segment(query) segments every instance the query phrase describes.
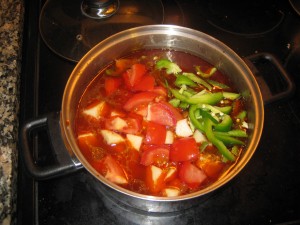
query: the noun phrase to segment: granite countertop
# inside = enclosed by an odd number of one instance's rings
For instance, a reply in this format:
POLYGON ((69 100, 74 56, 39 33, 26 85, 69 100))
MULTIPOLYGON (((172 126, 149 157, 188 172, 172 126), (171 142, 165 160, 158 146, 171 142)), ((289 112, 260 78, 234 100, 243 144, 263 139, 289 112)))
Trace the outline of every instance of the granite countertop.
POLYGON ((7 225, 16 223, 15 213, 17 194, 17 165, 18 159, 17 148, 18 126, 19 96, 19 81, 21 66, 21 47, 22 39, 23 17, 23 1, 19 0, 0 0, 0 224, 7 225))

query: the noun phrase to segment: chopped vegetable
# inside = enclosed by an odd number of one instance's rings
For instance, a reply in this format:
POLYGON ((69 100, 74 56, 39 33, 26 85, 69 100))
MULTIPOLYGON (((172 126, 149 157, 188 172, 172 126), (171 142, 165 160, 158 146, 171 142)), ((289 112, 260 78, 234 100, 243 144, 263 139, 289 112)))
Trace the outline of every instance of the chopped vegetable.
POLYGON ((121 142, 124 142, 125 140, 122 136, 115 132, 108 130, 101 130, 100 132, 102 135, 105 141, 108 145, 115 144, 117 144, 121 142))
POLYGON ((175 85, 179 86, 183 85, 187 85, 191 87, 194 87, 198 85, 192 80, 186 76, 182 75, 178 75, 175 81, 175 85))
POLYGON ((183 75, 187 77, 191 80, 201 85, 202 85, 209 90, 213 89, 212 88, 212 86, 211 85, 201 78, 192 73, 183 73, 183 75))
POLYGON ((214 67, 195 56, 175 51, 160 50, 145 50, 121 59, 106 68, 84 92, 77 110, 76 128, 78 144, 82 153, 90 164, 105 178, 132 191, 142 194, 170 197, 191 193, 207 187, 220 178, 225 171, 232 167, 247 145, 248 135, 248 125, 247 109, 242 94, 238 93, 231 84, 230 80, 214 67))
POLYGON ((166 73, 169 74, 177 74, 181 72, 182 71, 179 66, 175 63, 174 63, 167 59, 163 59, 159 60, 156 64, 156 68, 159 69, 166 69, 166 73))
POLYGON ((227 92, 223 92, 223 94, 224 98, 232 100, 234 100, 240 97, 240 94, 238 93, 227 92))
POLYGON ((192 135, 193 135, 193 133, 189 124, 187 120, 188 119, 184 119, 177 121, 176 127, 175 131, 176 129, 176 135, 180 137, 188 137, 192 135))
POLYGON ((216 138, 213 132, 213 123, 210 119, 206 118, 204 118, 204 121, 205 133, 209 141, 215 145, 225 158, 231 161, 234 161, 235 159, 235 157, 228 149, 224 144, 223 142, 216 138))
POLYGON ((208 78, 212 76, 217 70, 215 67, 210 68, 208 71, 203 72, 200 67, 201 66, 195 66, 195 67, 197 74, 204 78, 208 78))

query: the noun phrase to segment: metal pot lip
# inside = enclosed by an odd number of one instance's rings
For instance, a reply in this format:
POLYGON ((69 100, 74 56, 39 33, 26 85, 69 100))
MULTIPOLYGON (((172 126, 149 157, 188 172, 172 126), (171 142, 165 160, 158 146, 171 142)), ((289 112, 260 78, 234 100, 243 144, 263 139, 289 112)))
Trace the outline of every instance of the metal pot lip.
POLYGON ((147 25, 125 30, 113 35, 99 43, 86 54, 78 63, 72 72, 64 91, 62 103, 62 111, 61 115, 62 121, 62 132, 69 147, 85 168, 98 180, 105 185, 119 192, 132 197, 145 200, 167 202, 182 201, 191 199, 205 195, 223 186, 235 177, 244 167, 252 157, 259 143, 263 128, 264 118, 264 111, 263 102, 260 90, 254 76, 244 61, 229 47, 217 39, 205 33, 190 28, 173 25, 147 25), (184 35, 191 38, 195 37, 195 38, 205 42, 209 45, 216 46, 216 48, 222 48, 224 53, 231 59, 232 63, 244 73, 248 74, 251 78, 251 82, 247 81, 253 95, 253 102, 256 114, 252 141, 249 144, 246 155, 248 157, 242 157, 230 172, 226 176, 227 178, 221 179, 206 188, 193 193, 175 197, 160 197, 141 194, 128 190, 113 183, 107 180, 92 168, 81 153, 73 136, 73 131, 70 125, 71 122, 69 116, 68 111, 70 107, 70 96, 80 75, 85 69, 96 57, 100 52, 114 44, 141 35, 150 35, 150 34, 173 35, 184 35))

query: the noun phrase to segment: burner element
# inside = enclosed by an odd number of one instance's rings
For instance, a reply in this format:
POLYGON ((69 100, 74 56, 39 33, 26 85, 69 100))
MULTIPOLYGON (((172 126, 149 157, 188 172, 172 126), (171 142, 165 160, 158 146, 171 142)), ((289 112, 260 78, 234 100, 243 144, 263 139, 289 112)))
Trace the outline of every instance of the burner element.
POLYGON ((229 1, 213 0, 206 3, 205 10, 203 10, 207 19, 209 23, 221 30, 231 33, 239 35, 244 35, 255 36, 264 34, 269 32, 273 30, 280 25, 283 20, 284 16, 283 12, 277 9, 273 2, 269 0, 265 1, 258 0, 248 1, 229 1))

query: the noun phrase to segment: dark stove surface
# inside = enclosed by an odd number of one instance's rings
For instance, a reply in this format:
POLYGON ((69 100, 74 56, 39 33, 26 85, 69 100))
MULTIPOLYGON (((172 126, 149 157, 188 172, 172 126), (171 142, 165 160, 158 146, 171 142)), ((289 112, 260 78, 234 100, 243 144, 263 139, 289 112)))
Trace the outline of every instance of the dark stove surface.
MULTIPOLYGON (((89 184, 87 171, 83 170, 68 176, 45 181, 34 181, 25 173, 22 163, 19 168, 18 206, 18 224, 124 224, 268 224, 300 224, 300 218, 300 92, 298 88, 300 84, 300 18, 287 1, 252 1, 248 3, 244 1, 226 1, 217 0, 205 1, 189 0, 183 1, 163 0, 165 15, 165 23, 181 25, 196 29, 209 34, 222 41, 229 46, 242 57, 246 57, 255 53, 266 52, 273 54, 277 57, 291 77, 296 87, 295 94, 290 98, 270 104, 265 106, 265 123, 261 141, 253 157, 240 174, 225 186, 217 191, 208 199, 204 201, 199 200, 199 204, 192 208, 182 212, 166 214, 150 214, 142 213, 120 206, 103 196, 99 196, 89 184)), ((62 94, 69 75, 74 67, 75 63, 67 61, 54 54, 42 41, 38 31, 38 23, 40 11, 44 1, 25 1, 26 7, 23 66, 21 81, 21 108, 20 121, 21 125, 28 119, 51 112, 60 111, 62 94)), ((47 160, 48 143, 42 133, 35 141, 35 152, 41 161, 47 160)))

